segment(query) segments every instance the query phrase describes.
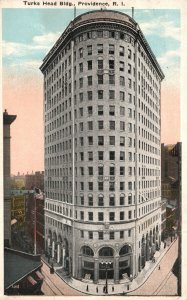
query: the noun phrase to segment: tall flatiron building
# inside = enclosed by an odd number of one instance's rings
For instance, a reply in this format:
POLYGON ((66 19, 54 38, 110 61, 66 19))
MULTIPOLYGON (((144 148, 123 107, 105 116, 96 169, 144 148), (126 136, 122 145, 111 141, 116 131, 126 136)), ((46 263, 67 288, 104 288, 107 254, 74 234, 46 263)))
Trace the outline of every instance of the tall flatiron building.
POLYGON ((161 85, 164 75, 138 24, 127 14, 115 11, 100 10, 85 13, 77 17, 70 23, 44 59, 40 68, 44 76, 45 157, 45 250, 56 262, 76 279, 89 279, 98 284, 106 275, 106 264, 108 264, 107 277, 115 283, 123 281, 124 277, 131 279, 135 278, 160 247, 161 241, 161 161, 160 136, 161 124, 160 117, 161 85))

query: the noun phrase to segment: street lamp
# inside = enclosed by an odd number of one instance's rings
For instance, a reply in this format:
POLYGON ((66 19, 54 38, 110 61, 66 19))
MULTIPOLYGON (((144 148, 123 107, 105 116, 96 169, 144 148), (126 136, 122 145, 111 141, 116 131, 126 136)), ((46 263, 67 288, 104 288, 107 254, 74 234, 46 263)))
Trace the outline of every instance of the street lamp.
POLYGON ((112 262, 108 261, 110 262, 106 261, 101 261, 101 263, 104 267, 105 265, 105 273, 106 283, 106 287, 105 285, 106 289, 105 290, 106 294, 108 294, 108 269, 110 264, 111 266, 112 262))

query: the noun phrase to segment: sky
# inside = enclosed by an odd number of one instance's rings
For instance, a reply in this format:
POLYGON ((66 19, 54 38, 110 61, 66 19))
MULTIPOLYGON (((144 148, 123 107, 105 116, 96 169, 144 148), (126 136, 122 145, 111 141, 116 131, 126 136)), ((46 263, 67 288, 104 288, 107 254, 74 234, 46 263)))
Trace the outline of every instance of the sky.
MULTIPOLYGON (((11 127, 11 174, 25 173, 44 169, 43 155, 44 151, 43 126, 43 76, 39 68, 44 57, 65 29, 74 16, 74 9, 51 9, 7 8, 2 10, 3 81, 3 109, 7 109, 8 113, 18 115, 11 127)), ((180 105, 179 101, 180 95, 180 10, 174 9, 135 9, 134 18, 138 23, 154 53, 165 75, 165 79, 162 83, 161 110, 161 122, 162 126, 161 141, 167 144, 175 143, 180 140, 180 105)), ((79 9, 75 12, 78 15, 87 11, 86 9, 79 9)), ((127 10, 119 10, 130 15, 131 11, 127 10)))

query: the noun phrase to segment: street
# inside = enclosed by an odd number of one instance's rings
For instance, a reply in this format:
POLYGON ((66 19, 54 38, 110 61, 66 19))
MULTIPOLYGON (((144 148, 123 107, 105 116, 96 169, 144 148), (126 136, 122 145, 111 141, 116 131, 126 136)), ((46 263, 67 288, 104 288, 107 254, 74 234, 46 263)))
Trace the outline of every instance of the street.
POLYGON ((177 293, 177 278, 172 274, 171 270, 176 259, 178 255, 178 238, 169 249, 160 262, 160 271, 158 267, 157 266, 145 283, 140 287, 134 291, 129 293, 128 295, 176 295, 177 293))
POLYGON ((47 296, 63 295, 70 296, 77 296, 84 295, 84 294, 72 288, 63 281, 56 273, 52 274, 50 274, 50 271, 48 266, 43 262, 42 270, 42 274, 43 274, 45 278, 42 287, 42 292, 47 296))
MULTIPOLYGON (((161 260, 158 266, 154 270, 142 286, 133 291, 125 295, 127 296, 135 295, 137 296, 156 295, 169 296, 177 294, 177 279, 171 271, 178 254, 178 240, 175 240, 171 246, 161 260)), ((46 295, 50 296, 59 295, 76 296, 85 295, 85 294, 73 288, 73 286, 79 290, 86 291, 85 287, 85 283, 83 283, 74 279, 70 279, 69 283, 71 286, 66 283, 56 274, 50 274, 49 267, 43 262, 42 272, 45 277, 42 288, 42 292, 46 295)), ((116 283, 115 287, 115 291, 113 295, 121 293, 122 286, 116 283)), ((95 285, 90 284, 90 293, 94 289, 95 291, 95 285)))

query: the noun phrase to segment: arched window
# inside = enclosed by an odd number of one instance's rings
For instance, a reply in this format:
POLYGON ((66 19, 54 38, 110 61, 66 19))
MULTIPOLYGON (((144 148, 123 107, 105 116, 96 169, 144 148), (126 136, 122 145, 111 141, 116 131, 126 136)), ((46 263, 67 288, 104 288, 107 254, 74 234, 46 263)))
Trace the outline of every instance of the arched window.
POLYGON ((93 251, 89 246, 83 246, 82 249, 82 254, 88 256, 94 256, 94 252, 93 251))
POLYGON ((100 249, 99 252, 99 256, 103 256, 101 257, 106 256, 113 256, 113 249, 109 247, 104 247, 100 249))
POLYGON ((122 256, 131 252, 132 252, 131 247, 128 245, 124 245, 120 250, 119 255, 122 256))
POLYGON ((104 196, 101 194, 99 194, 98 199, 98 206, 104 206, 104 196))
POLYGON ((110 194, 109 197, 109 205, 111 206, 115 206, 115 194, 110 194))

